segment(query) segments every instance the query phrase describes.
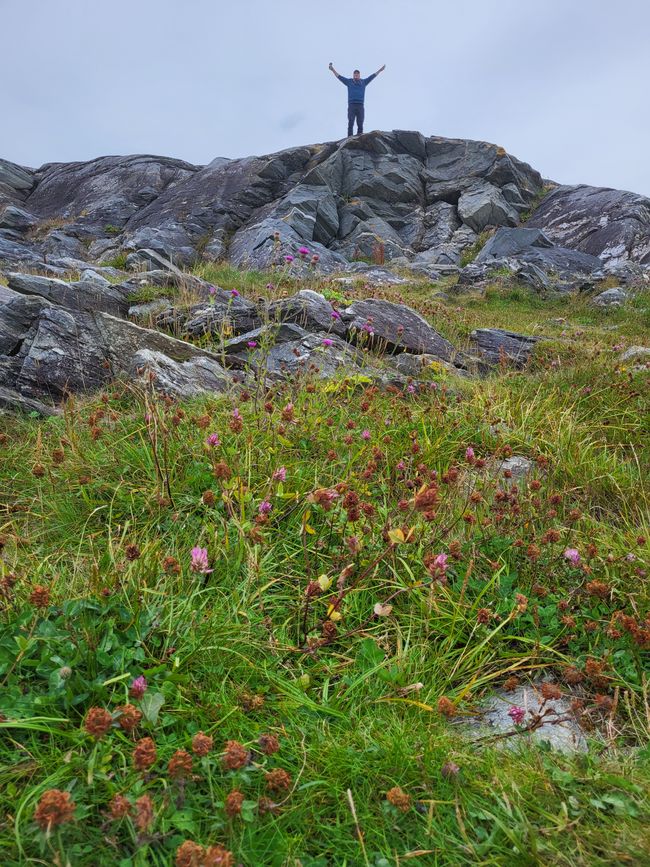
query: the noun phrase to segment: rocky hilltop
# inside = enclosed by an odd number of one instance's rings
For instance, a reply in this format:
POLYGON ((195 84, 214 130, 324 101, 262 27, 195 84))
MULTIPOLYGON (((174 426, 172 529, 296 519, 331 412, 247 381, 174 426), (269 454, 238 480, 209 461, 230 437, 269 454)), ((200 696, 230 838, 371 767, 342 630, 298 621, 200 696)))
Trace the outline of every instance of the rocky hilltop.
POLYGON ((270 155, 229 160, 220 157, 205 167, 158 156, 105 157, 82 163, 51 163, 34 170, 0 160, 0 261, 39 264, 71 259, 100 262, 146 247, 184 266, 202 258, 230 260, 237 265, 268 266, 277 256, 306 243, 320 256, 320 270, 342 270, 352 260, 371 257, 380 242, 385 260, 418 266, 458 266, 462 252, 472 246, 485 227, 516 227, 528 216, 527 226, 542 229, 553 244, 600 260, 577 259, 584 269, 604 264, 650 263, 650 200, 634 193, 583 186, 547 185, 538 172, 495 145, 477 141, 425 137, 416 131, 375 132, 337 142, 293 148, 270 155), (281 249, 273 242, 276 231, 280 233, 281 249))
MULTIPOLYGON (((416 131, 375 132, 337 142, 293 148, 266 156, 215 160, 205 167, 157 156, 104 157, 86 162, 51 163, 32 170, 0 159, 0 264, 7 286, 0 285, 0 402, 40 408, 39 401, 56 402, 68 391, 97 389, 113 375, 155 369, 154 378, 172 394, 219 389, 233 380, 222 361, 241 378, 255 370, 255 360, 241 348, 267 338, 272 317, 275 362, 263 361, 268 374, 291 370, 296 356, 306 365, 327 336, 330 354, 318 364, 328 372, 343 364, 361 369, 368 363, 356 353, 363 330, 381 339, 394 355, 435 357, 463 372, 494 360, 504 352, 519 363, 536 341, 521 335, 477 333, 474 347, 454 348, 411 309, 370 298, 338 313, 321 294, 310 292, 315 276, 360 274, 368 285, 458 275, 457 287, 480 285, 495 269, 505 270, 534 290, 575 291, 610 281, 602 303, 622 301, 629 286, 646 281, 650 274, 650 199, 630 192, 584 186, 558 186, 498 146, 478 141, 425 137, 416 131), (228 261, 243 268, 287 268, 305 280, 303 291, 289 301, 268 305, 236 298, 186 272, 201 260, 228 261), (142 284, 191 287, 195 304, 182 308, 163 302, 145 329, 129 299, 142 284), (218 355, 191 342, 195 336, 212 334, 218 355), (231 338, 227 346, 220 342, 226 321, 231 338)), ((401 375, 411 376, 415 369, 401 358, 401 375)))

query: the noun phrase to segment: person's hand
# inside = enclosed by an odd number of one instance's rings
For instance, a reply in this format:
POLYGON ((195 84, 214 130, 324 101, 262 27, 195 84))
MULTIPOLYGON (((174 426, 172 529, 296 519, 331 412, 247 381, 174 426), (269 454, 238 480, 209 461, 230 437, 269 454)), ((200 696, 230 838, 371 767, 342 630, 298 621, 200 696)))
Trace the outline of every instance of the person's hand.
POLYGON ((331 71, 333 68, 333 64, 334 63, 330 62, 328 67, 331 71))
POLYGON ((386 67, 385 63, 380 69, 379 72, 384 71, 386 67))

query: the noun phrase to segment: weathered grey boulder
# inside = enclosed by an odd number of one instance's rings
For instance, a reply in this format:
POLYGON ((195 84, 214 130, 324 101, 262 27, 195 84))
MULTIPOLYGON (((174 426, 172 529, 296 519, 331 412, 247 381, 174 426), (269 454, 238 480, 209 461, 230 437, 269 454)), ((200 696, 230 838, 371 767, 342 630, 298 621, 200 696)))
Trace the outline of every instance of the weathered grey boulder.
POLYGON ((19 392, 7 387, 0 385, 0 408, 14 412, 37 413, 44 417, 60 415, 62 411, 58 406, 46 403, 37 399, 26 397, 19 392))
POLYGON ((498 188, 489 183, 481 183, 466 190, 461 195, 458 202, 458 215, 463 222, 476 232, 480 232, 488 226, 501 225, 515 226, 518 221, 518 213, 515 208, 508 203, 498 188))
POLYGON ((129 306, 125 292, 119 286, 111 284, 107 281, 100 283, 95 280, 84 280, 72 282, 29 274, 11 273, 7 276, 9 288, 17 292, 28 295, 38 295, 71 310, 101 311, 119 316, 126 315, 129 306))
POLYGON ((518 367, 523 367, 527 362, 537 342, 543 338, 536 336, 528 336, 505 330, 487 328, 489 329, 477 329, 471 332, 471 339, 475 345, 476 354, 488 365, 494 365, 499 364, 502 358, 518 367))
POLYGON ((7 205, 0 213, 0 229, 9 229, 23 232, 34 227, 37 223, 37 219, 25 209, 12 205, 7 205))
POLYGON ((127 268, 146 271, 159 270, 168 271, 174 274, 179 279, 182 275, 182 271, 167 258, 151 249, 139 249, 127 255, 126 262, 127 268))
POLYGON ((626 363, 632 361, 643 364, 650 363, 650 347, 638 346, 632 346, 620 355, 620 361, 626 363))
POLYGON ((191 358, 184 361, 175 361, 162 353, 152 350, 144 349, 135 353, 130 361, 129 374, 136 379, 144 383, 151 383, 159 392, 180 399, 186 399, 207 393, 223 393, 233 386, 232 376, 214 359, 203 357, 191 358))
POLYGON ((5 203, 16 203, 24 201, 34 185, 34 171, 6 160, 0 158, 0 204, 5 203))
POLYGON ((10 388, 29 398, 60 400, 66 393, 92 391, 102 387, 115 376, 122 373, 129 374, 132 369, 132 360, 136 353, 146 349, 161 353, 176 361, 204 358, 220 363, 217 355, 191 344, 104 313, 64 309, 39 296, 29 295, 14 298, 0 308, 0 385, 10 388))
POLYGON ((628 293, 620 287, 612 287, 602 292, 592 299, 591 303, 595 306, 600 307, 619 307, 628 299, 628 293))
POLYGON ((453 359, 455 352, 453 345, 432 328, 423 317, 407 306, 377 299, 367 299, 362 301, 356 301, 341 313, 343 320, 347 325, 351 340, 374 346, 380 346, 389 352, 399 352, 406 351, 418 354, 426 353, 448 361, 453 359))
POLYGON ((539 229, 524 227, 516 228, 499 228, 492 237, 488 239, 474 261, 476 264, 509 257, 515 257, 528 252, 533 248, 538 249, 547 249, 556 245, 539 229))
POLYGON ((347 330, 338 313, 324 296, 312 290, 305 289, 288 298, 272 302, 267 307, 266 314, 271 321, 292 322, 302 326, 307 330, 321 332, 331 332, 341 337, 345 337, 347 330))
POLYGON ((239 297, 235 298, 231 297, 227 300, 215 297, 210 304, 195 305, 189 310, 182 329, 185 334, 194 337, 206 334, 210 334, 220 337, 227 333, 241 334, 252 330, 258 327, 261 321, 257 308, 254 304, 239 297))
POLYGON ((246 359, 255 350, 267 350, 272 346, 291 341, 299 340, 307 336, 307 331, 297 325, 288 323, 270 323, 223 342, 223 350, 230 355, 239 355, 246 359))
POLYGON ((630 260, 639 263, 650 264, 650 199, 630 192, 584 185, 572 186, 560 186, 547 195, 533 214, 527 225, 541 228, 554 243, 600 257, 605 262, 625 262, 630 260))

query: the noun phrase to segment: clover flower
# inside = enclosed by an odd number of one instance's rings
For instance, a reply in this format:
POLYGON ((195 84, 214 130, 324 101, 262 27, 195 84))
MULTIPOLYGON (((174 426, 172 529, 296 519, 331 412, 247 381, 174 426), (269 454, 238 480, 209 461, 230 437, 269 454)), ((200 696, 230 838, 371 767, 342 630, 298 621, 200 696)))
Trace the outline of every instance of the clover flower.
POLYGON ((208 568, 208 556, 206 548, 202 548, 197 546, 191 550, 191 570, 203 574, 210 574, 213 570, 208 568))

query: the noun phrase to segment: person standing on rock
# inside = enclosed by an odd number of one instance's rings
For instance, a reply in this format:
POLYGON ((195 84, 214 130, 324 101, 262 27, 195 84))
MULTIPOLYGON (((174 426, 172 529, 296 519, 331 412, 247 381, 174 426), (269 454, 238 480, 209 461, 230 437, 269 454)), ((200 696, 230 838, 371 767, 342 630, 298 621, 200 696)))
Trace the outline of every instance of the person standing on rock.
POLYGON ((380 73, 385 69, 385 64, 376 72, 366 78, 362 79, 359 70, 354 70, 353 74, 353 78, 347 78, 339 74, 334 68, 330 61, 329 68, 338 80, 342 82, 348 89, 348 137, 352 136, 355 119, 357 124, 357 135, 363 134, 364 112, 364 98, 366 86, 380 73))

